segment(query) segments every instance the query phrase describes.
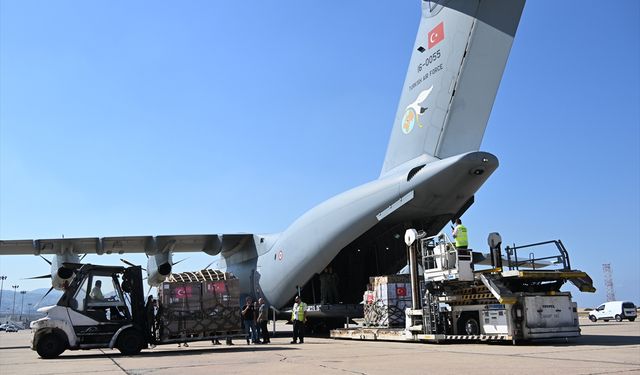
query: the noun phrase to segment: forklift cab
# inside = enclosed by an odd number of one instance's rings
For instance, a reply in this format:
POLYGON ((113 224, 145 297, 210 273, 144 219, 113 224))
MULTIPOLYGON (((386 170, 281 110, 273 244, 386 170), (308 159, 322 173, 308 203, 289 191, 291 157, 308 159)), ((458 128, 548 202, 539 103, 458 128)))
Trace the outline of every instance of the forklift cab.
POLYGON ((121 287, 120 276, 118 273, 107 272, 101 270, 97 270, 92 272, 87 273, 76 289, 75 293, 69 302, 69 307, 79 313, 87 316, 99 322, 122 321, 131 321, 131 313, 129 308, 125 302, 124 294, 121 287))
POLYGON ((75 333, 79 345, 101 345, 108 344, 117 333, 128 327, 133 327, 144 333, 144 303, 142 299, 141 271, 140 267, 101 266, 86 264, 76 271, 76 276, 71 284, 66 290, 58 305, 67 307, 69 319, 75 333))

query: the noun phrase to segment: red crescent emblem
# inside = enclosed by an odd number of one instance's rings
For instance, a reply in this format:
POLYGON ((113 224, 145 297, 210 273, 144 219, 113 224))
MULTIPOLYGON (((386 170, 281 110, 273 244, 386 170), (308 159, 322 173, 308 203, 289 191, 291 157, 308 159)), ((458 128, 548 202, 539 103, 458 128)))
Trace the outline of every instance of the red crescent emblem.
POLYGON ((188 298, 192 297, 192 290, 191 286, 182 286, 175 289, 175 298, 182 299, 188 298))

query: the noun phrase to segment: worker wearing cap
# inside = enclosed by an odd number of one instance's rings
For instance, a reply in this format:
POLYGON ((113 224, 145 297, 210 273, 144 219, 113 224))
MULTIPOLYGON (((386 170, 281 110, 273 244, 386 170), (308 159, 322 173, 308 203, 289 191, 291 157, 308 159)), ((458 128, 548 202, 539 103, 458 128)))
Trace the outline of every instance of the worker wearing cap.
POLYGON ((299 296, 296 296, 292 311, 291 321, 293 322, 293 340, 290 342, 293 344, 297 343, 299 338, 299 343, 304 343, 304 325, 306 321, 306 311, 307 305, 303 302, 301 300, 299 296))
POLYGON ((459 249, 468 249, 468 241, 467 228, 462 225, 462 221, 458 217, 455 221, 456 226, 455 227, 452 234, 455 241, 455 247, 459 249))

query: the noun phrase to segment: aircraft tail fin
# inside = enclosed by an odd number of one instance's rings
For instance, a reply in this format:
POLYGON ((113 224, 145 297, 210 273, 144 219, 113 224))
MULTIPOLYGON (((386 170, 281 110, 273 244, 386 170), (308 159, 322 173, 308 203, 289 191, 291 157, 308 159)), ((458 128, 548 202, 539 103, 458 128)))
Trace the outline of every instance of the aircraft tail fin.
POLYGON ((525 0, 422 0, 422 17, 391 134, 381 175, 408 161, 425 154, 440 159, 466 152, 478 151, 524 6, 525 0))

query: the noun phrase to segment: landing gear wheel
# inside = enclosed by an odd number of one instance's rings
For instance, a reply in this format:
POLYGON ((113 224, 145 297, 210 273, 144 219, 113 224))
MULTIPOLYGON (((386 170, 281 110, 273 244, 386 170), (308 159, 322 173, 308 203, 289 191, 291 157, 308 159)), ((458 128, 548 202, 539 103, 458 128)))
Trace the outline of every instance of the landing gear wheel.
POLYGON ((60 337, 53 333, 49 333, 40 338, 38 341, 36 349, 37 353, 44 359, 50 359, 58 357, 65 349, 65 344, 60 337))
POLYGON ((117 341, 116 347, 122 354, 127 355, 136 355, 142 350, 144 343, 142 335, 133 329, 129 329, 121 333, 117 341))
POLYGON ((616 314, 618 315, 615 315, 615 319, 617 322, 621 322, 623 319, 620 315, 616 314))
POLYGON ((595 322, 597 322, 598 319, 593 315, 590 315, 589 317, 590 321, 595 322))
POLYGON ((465 322, 464 327, 465 333, 468 335, 478 335, 480 332, 479 325, 476 319, 474 318, 470 318, 465 322))

